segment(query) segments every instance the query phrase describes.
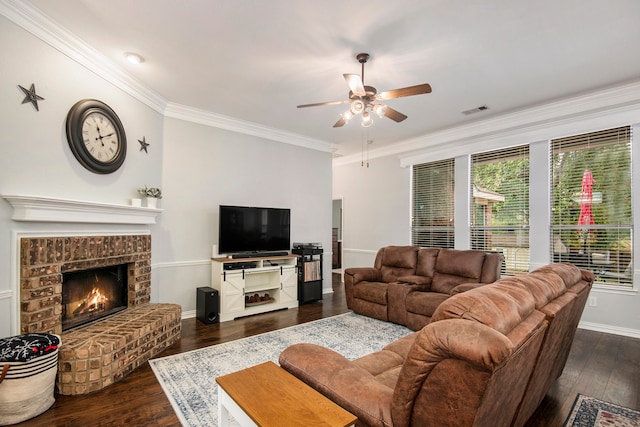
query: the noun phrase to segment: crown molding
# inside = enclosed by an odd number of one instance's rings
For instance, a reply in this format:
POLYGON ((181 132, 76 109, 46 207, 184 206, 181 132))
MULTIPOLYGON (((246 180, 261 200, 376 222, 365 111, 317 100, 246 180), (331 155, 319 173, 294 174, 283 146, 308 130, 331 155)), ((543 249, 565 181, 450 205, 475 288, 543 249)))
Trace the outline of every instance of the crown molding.
POLYGON ((334 145, 327 142, 288 132, 246 121, 174 103, 168 103, 164 112, 164 116, 192 122, 245 134, 259 137, 271 140, 325 152, 334 152, 336 148, 334 145))
MULTIPOLYGON (((394 155, 400 157, 402 167, 468 153, 471 146, 476 150, 480 142, 484 149, 499 140, 512 139, 517 136, 531 135, 530 137, 548 139, 565 135, 550 134, 551 130, 559 126, 596 119, 600 117, 631 112, 635 117, 635 122, 640 121, 638 114, 640 107, 640 81, 638 81, 574 97, 564 99, 542 105, 524 109, 468 124, 431 133, 397 143, 387 147, 370 151, 369 159, 384 157, 394 155)), ((333 166, 339 166, 360 162, 360 155, 351 155, 334 159, 333 166)), ((519 143, 532 142, 519 140, 519 143)), ((619 124, 631 124, 627 121, 619 124)))
POLYGON ((32 6, 24 2, 13 0, 0 0, 0 13, 16 24, 62 53, 71 59, 151 108, 156 111, 162 113, 167 101, 161 96, 138 81, 106 57, 32 6))
POLYGON ((300 135, 294 134, 206 111, 171 103, 157 93, 141 83, 116 64, 34 7, 18 0, 0 0, 0 13, 19 26, 108 82, 166 117, 170 117, 276 141, 325 152, 334 152, 338 149, 334 144, 300 135))

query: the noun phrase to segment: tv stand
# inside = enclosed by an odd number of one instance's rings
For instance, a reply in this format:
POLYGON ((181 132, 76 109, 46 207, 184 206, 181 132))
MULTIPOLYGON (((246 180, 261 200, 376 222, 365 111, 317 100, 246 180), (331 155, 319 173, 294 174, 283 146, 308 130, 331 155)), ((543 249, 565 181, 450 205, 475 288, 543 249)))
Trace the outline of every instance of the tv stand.
POLYGON ((298 307, 297 274, 297 255, 283 255, 261 256, 252 256, 244 258, 212 258, 211 264, 212 274, 212 287, 218 291, 220 300, 220 321, 228 321, 240 317, 271 311, 298 307))

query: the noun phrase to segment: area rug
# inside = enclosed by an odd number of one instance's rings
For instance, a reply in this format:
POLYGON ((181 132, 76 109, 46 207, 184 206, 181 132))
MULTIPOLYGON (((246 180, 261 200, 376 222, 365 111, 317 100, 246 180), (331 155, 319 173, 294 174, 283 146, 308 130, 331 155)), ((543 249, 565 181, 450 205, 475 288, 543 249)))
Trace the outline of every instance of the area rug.
POLYGON ((564 424, 565 427, 640 427, 640 412, 621 406, 591 397, 578 394, 575 401, 572 409, 564 424))
POLYGON ((183 426, 200 427, 217 426, 217 390, 216 377, 230 373, 267 361, 278 363, 278 357, 283 350, 292 344, 305 342, 318 344, 332 349, 351 360, 381 349, 391 342, 414 331, 399 325, 370 318, 352 313, 347 313, 275 331, 176 355, 150 360, 149 363, 183 426))

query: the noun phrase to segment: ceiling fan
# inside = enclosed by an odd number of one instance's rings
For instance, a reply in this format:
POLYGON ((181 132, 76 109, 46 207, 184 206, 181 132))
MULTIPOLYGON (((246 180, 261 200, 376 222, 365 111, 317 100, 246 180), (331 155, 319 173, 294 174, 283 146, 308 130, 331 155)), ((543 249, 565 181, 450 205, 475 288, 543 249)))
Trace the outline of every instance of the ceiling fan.
POLYGON ((372 111, 380 117, 387 117, 397 122, 405 120, 407 116, 381 102, 386 100, 422 94, 427 94, 432 92, 431 86, 427 83, 378 93, 375 87, 364 85, 364 65, 371 56, 366 53, 360 53, 355 57, 361 65, 362 63, 362 71, 360 76, 356 74, 343 74, 344 77, 350 89, 349 94, 349 99, 340 101, 325 102, 299 105, 296 108, 301 108, 330 105, 350 104, 350 108, 346 112, 342 113, 340 118, 332 127, 340 127, 344 125, 352 118, 356 115, 361 114, 362 118, 361 123, 363 127, 369 127, 373 122, 371 115, 372 111))

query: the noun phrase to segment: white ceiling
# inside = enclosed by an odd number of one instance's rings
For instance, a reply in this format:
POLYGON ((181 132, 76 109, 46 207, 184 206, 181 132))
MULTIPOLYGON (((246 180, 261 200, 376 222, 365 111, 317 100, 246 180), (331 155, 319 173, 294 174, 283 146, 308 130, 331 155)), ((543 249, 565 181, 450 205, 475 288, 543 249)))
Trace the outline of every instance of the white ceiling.
POLYGON ((29 0, 29 3, 129 73, 135 79, 170 102, 335 144, 339 155, 359 153, 363 137, 373 140, 372 148, 379 148, 440 130, 604 88, 640 80, 640 1, 636 0, 394 0, 371 0, 360 2, 341 0, 180 0, 29 0), (342 105, 297 109, 295 105, 347 99, 348 91, 342 73, 360 73, 360 65, 354 56, 361 51, 372 55, 365 68, 365 82, 381 91, 430 82, 434 93, 387 101, 388 105, 410 117, 401 123, 378 117, 366 133, 356 120, 339 129, 331 127, 346 108, 342 105), (137 67, 124 61, 125 51, 140 53, 146 61, 137 67), (466 116, 460 112, 487 104, 488 111, 466 116))

